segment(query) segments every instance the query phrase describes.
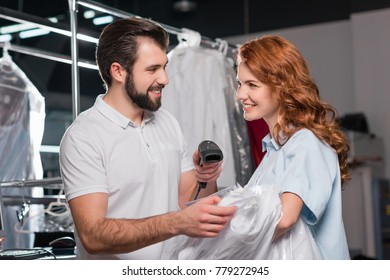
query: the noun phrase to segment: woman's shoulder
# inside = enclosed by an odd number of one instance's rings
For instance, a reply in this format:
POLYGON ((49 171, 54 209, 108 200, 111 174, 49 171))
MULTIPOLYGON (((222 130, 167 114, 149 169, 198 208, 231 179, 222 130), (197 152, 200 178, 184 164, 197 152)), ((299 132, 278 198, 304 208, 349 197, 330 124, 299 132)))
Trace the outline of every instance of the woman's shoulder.
POLYGON ((302 128, 295 132, 291 137, 289 141, 291 140, 294 142, 298 141, 300 142, 315 143, 320 142, 320 141, 314 133, 310 130, 306 128, 302 128))
POLYGON ((326 150, 331 149, 329 145, 325 142, 317 137, 312 131, 306 128, 303 128, 294 133, 287 143, 290 142, 289 144, 292 146, 303 146, 307 148, 320 149, 324 149, 326 150))
POLYGON ((326 142, 318 138, 311 130, 304 128, 294 133, 294 134, 289 140, 283 148, 284 150, 284 156, 287 158, 294 158, 299 153, 301 162, 303 158, 311 159, 313 163, 319 160, 322 161, 325 159, 326 165, 331 166, 330 169, 335 170, 333 167, 339 166, 337 165, 338 158, 337 154, 331 146, 326 142))

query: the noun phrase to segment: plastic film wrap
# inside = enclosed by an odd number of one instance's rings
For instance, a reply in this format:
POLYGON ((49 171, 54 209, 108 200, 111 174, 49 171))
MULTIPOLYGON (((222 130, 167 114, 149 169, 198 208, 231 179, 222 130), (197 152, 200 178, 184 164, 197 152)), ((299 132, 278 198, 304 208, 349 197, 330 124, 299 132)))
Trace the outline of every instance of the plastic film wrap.
POLYGON ((212 238, 194 238, 183 236, 179 236, 171 239, 166 242, 163 254, 163 259, 181 259, 185 260, 200 259, 312 259, 321 259, 321 254, 316 244, 314 236, 307 224, 300 218, 294 227, 287 233, 277 240, 273 242, 273 236, 277 225, 281 216, 281 203, 279 193, 279 188, 274 186, 253 186, 245 188, 234 186, 225 189, 217 193, 222 199, 219 205, 224 206, 234 205, 238 207, 236 214, 227 226, 228 227, 216 237, 212 238))

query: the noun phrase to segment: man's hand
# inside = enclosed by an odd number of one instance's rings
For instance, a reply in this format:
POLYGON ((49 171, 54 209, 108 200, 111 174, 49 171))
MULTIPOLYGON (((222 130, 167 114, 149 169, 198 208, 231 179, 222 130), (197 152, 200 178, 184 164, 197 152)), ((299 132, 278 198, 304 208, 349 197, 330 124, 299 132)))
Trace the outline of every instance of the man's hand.
POLYGON ((215 237, 225 228, 227 224, 233 217, 237 207, 233 206, 225 207, 217 206, 221 198, 217 196, 212 196, 203 199, 179 212, 177 212, 177 216, 175 222, 175 227, 179 234, 183 234, 192 237, 215 237))
POLYGON ((210 163, 205 163, 201 166, 199 165, 200 159, 199 151, 197 150, 196 150, 193 155, 193 162, 195 166, 196 176, 197 181, 200 182, 216 182, 220 175, 222 170, 222 165, 223 161, 216 162, 210 163))

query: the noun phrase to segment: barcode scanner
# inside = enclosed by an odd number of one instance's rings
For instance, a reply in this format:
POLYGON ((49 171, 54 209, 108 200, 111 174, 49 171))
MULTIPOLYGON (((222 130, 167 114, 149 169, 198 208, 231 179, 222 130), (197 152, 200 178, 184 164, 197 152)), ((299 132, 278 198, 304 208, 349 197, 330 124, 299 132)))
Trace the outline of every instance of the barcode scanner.
POLYGON ((210 140, 204 140, 199 144, 198 149, 200 157, 200 165, 203 165, 203 163, 208 162, 218 162, 222 160, 223 158, 223 154, 221 150, 218 146, 217 144, 210 140))
MULTIPOLYGON (((198 147, 198 151, 200 156, 200 160, 199 165, 201 166, 205 163, 209 163, 218 162, 222 160, 223 158, 223 154, 221 150, 217 144, 210 140, 205 140, 200 143, 198 147)), ((198 190, 196 195, 195 198, 196 199, 201 189, 206 188, 207 183, 205 182, 198 182, 198 190)))

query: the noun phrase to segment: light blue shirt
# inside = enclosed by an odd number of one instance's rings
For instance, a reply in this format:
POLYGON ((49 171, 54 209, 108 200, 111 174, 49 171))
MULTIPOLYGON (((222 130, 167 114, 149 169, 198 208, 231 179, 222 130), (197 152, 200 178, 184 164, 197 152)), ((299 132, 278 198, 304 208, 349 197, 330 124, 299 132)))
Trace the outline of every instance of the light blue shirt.
POLYGON ((267 153, 249 181, 247 186, 256 185, 276 185, 281 187, 281 192, 290 192, 296 194, 303 200, 304 204, 301 214, 306 222, 313 230, 315 239, 323 255, 324 259, 350 259, 343 221, 342 216, 341 182, 338 158, 336 152, 327 144, 321 141, 308 129, 301 129, 292 136, 283 146, 279 146, 269 133, 263 140, 263 150, 266 149, 267 153))

